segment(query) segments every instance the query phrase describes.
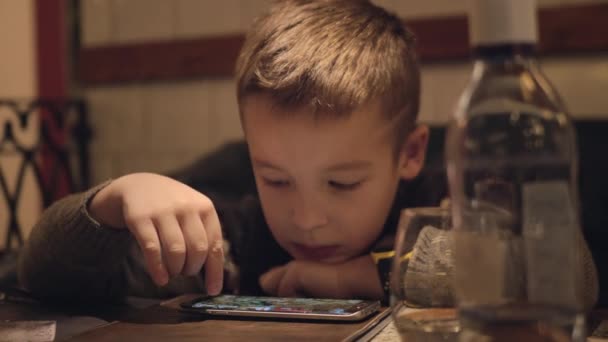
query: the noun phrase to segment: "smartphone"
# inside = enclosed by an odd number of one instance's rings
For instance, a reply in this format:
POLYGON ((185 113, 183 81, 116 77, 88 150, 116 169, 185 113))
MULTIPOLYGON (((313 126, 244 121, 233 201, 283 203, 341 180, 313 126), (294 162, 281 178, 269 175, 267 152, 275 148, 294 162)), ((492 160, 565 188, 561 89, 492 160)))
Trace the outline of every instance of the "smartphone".
POLYGON ((332 299, 298 298, 266 297, 224 295, 203 297, 179 304, 183 311, 194 312, 203 314, 223 316, 295 319, 322 320, 351 321, 362 320, 379 310, 380 306, 379 301, 372 301, 353 299, 332 299))

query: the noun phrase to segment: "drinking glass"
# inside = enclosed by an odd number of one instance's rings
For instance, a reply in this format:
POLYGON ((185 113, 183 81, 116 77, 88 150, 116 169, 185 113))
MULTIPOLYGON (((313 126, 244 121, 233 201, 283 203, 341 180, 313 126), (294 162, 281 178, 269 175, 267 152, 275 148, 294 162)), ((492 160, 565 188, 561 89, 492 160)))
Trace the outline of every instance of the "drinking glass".
POLYGON ((451 217, 449 209, 437 207, 425 207, 423 208, 409 208, 402 211, 397 231, 390 283, 392 315, 396 327, 404 341, 456 341, 459 330, 451 287, 453 264, 451 249, 451 217))

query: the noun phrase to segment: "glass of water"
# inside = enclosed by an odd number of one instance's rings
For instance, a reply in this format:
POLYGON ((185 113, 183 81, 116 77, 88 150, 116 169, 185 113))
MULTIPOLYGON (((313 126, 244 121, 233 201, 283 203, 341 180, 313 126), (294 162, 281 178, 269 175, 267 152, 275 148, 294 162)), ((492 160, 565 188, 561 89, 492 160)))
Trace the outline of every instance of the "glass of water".
POLYGON ((459 329, 451 286, 453 270, 451 231, 451 217, 449 209, 437 207, 427 207, 425 208, 409 208, 402 211, 395 241, 395 254, 393 259, 390 283, 391 287, 391 304, 394 323, 404 341, 456 341, 459 329))

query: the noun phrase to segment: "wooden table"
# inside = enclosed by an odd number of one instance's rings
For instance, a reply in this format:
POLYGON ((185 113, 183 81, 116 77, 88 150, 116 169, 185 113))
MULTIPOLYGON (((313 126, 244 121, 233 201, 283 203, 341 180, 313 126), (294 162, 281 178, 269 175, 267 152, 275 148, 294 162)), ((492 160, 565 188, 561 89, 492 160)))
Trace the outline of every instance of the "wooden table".
POLYGON ((205 340, 216 341, 288 341, 290 342, 318 340, 329 341, 343 341, 356 340, 371 328, 382 322, 387 322, 388 312, 387 308, 383 308, 381 312, 363 322, 319 322, 277 321, 254 319, 213 319, 181 313, 177 309, 179 303, 191 299, 196 295, 178 297, 168 302, 129 302, 129 306, 115 306, 71 309, 50 307, 31 302, 0 301, 0 321, 47 320, 57 321, 57 340, 78 341, 197 341, 205 340))
MULTIPOLYGON (((373 338, 372 342, 386 342, 399 340, 395 327, 389 324, 380 334, 380 329, 392 321, 385 307, 381 313, 365 321, 353 323, 274 321, 254 319, 206 319, 202 317, 183 314, 176 310, 179 303, 192 298, 191 295, 164 302, 153 300, 130 299, 127 306, 101 306, 85 308, 61 308, 46 306, 27 300, 0 300, 0 321, 48 320, 57 321, 57 340, 78 341, 143 341, 199 341, 203 340, 218 341, 286 341, 290 342, 315 340, 332 341, 355 340, 362 337, 364 341, 373 338)), ((608 310, 595 310, 589 321, 592 332, 601 320, 608 319, 608 310)))

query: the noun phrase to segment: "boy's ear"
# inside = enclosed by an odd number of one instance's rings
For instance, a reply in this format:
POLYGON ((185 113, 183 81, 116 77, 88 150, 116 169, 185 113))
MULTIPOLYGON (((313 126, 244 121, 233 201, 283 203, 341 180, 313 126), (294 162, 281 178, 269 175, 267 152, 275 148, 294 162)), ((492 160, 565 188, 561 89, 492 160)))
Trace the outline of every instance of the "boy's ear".
POLYGON ((415 178, 420 172, 424 165, 429 136, 429 128, 425 125, 419 125, 416 129, 409 134, 399 156, 399 167, 401 178, 408 180, 415 178))

